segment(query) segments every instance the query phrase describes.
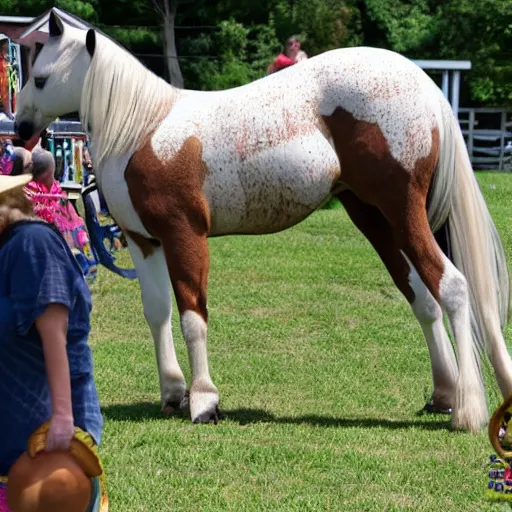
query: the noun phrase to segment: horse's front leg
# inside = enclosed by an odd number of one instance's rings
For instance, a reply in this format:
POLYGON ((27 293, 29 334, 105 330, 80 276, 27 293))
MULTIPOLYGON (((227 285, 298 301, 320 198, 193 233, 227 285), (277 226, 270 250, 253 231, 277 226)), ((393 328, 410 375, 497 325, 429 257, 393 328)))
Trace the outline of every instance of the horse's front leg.
POLYGON ((163 248, 149 245, 149 241, 145 241, 146 248, 141 242, 145 239, 134 233, 127 233, 127 241, 136 270, 140 285, 145 318, 150 328, 153 337, 159 374, 162 412, 169 414, 183 406, 186 393, 186 382, 182 371, 177 360, 172 334, 171 322, 172 306, 170 291, 170 285, 163 248))
POLYGON ((183 221, 168 230, 162 241, 167 261, 168 268, 180 315, 182 332, 187 345, 192 374, 192 381, 190 389, 190 408, 191 418, 194 423, 202 423, 217 422, 219 418, 218 404, 219 400, 218 390, 211 380, 208 364, 207 347, 207 284, 209 265, 209 256, 207 238, 205 233, 199 233, 189 222, 183 221))

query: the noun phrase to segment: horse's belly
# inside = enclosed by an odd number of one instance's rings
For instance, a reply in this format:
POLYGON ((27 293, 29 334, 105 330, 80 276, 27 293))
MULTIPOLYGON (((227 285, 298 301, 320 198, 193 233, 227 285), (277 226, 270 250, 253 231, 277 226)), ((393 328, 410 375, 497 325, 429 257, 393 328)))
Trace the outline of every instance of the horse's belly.
POLYGON ((285 229, 298 223, 318 208, 330 195, 340 178, 340 168, 338 159, 330 143, 320 134, 296 139, 280 146, 258 152, 248 156, 244 159, 238 158, 212 164, 207 161, 210 172, 205 184, 205 193, 210 205, 211 217, 211 236, 235 233, 254 234, 271 233, 285 229))

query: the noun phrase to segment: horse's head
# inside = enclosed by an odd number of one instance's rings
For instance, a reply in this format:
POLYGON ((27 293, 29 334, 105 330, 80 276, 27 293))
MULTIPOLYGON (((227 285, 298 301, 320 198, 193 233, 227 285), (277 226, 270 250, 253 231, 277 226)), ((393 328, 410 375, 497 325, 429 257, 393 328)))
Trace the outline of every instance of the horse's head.
POLYGON ((28 140, 40 132, 59 116, 79 111, 84 82, 96 45, 96 35, 94 30, 85 31, 64 24, 58 16, 52 12, 49 19, 49 37, 33 64, 31 76, 17 98, 16 131, 22 139, 28 140))

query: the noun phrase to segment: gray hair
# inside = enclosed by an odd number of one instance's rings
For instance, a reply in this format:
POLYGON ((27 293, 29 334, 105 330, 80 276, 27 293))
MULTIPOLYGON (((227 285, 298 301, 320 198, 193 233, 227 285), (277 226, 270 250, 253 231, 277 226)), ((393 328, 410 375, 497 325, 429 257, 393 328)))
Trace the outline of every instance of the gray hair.
POLYGON ((55 162, 53 154, 51 152, 38 147, 33 150, 32 155, 32 174, 35 179, 46 171, 50 169, 55 170, 55 162))

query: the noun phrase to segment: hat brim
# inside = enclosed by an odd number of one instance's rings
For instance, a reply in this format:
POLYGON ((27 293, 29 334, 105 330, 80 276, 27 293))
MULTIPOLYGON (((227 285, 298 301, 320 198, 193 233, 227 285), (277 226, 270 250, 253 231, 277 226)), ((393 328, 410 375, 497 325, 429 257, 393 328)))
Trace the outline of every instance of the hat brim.
POLYGON ((4 193, 8 191, 25 185, 32 180, 32 174, 23 174, 15 176, 5 175, 0 175, 0 194, 4 193))

